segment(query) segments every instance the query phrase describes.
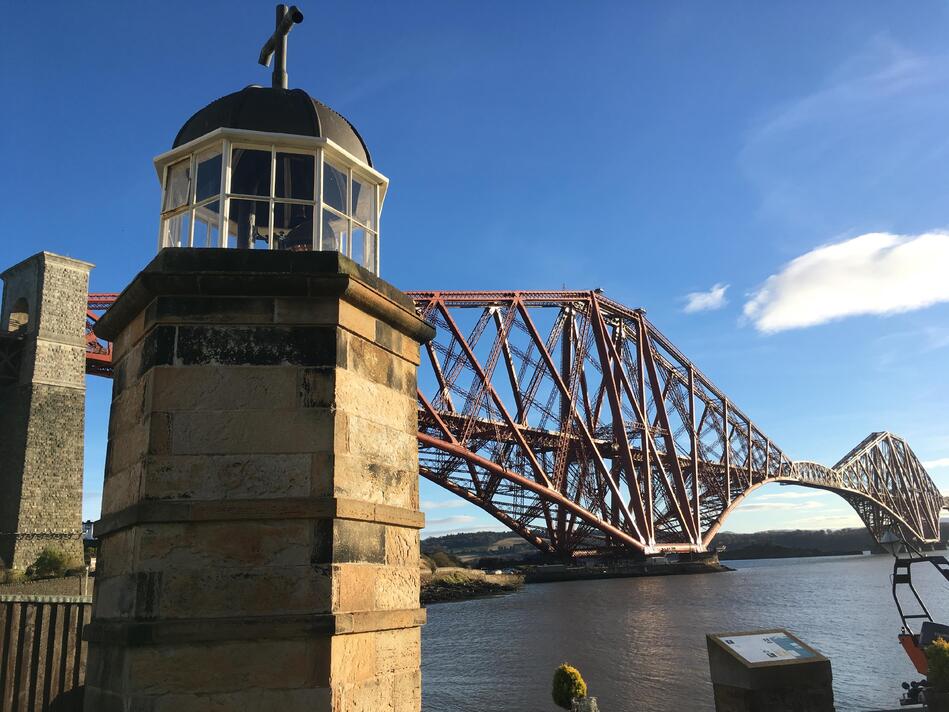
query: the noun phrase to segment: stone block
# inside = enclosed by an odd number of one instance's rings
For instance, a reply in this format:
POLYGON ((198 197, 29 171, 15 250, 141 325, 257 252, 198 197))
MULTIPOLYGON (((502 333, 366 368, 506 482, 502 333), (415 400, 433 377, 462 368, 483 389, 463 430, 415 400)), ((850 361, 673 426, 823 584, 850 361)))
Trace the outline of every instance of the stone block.
MULTIPOLYGON (((138 460, 130 464, 123 463, 124 469, 110 472, 108 476, 109 486, 104 488, 101 506, 101 515, 108 515, 129 507, 140 501, 141 497, 145 467, 144 461, 140 455, 138 460)), ((113 463, 118 459, 114 454, 118 451, 125 454, 134 454, 134 449, 121 441, 109 443, 110 462, 113 463)))
POLYGON ((360 563, 381 564, 386 563, 386 526, 370 521, 359 521, 338 519, 333 522, 333 563, 360 563))
POLYGON ((330 612, 331 608, 331 581, 328 573, 309 566, 281 567, 273 566, 255 570, 237 570, 214 567, 203 570, 168 571, 163 574, 159 594, 158 611, 163 618, 228 618, 239 616, 279 615, 330 612))
POLYGON ((335 386, 335 400, 337 408, 354 417, 362 418, 386 427, 394 428, 403 432, 417 430, 417 400, 415 395, 409 396, 349 371, 341 370, 336 373, 335 386))
POLYGON ((333 610, 346 611, 400 610, 418 608, 419 584, 419 573, 418 566, 397 567, 359 563, 333 565, 333 610))
POLYGON ((391 566, 410 566, 418 562, 420 547, 420 535, 418 530, 395 526, 385 526, 386 550, 386 563, 391 566))
POLYGON ((349 446, 347 441, 346 450, 333 456, 315 457, 313 474, 314 494, 328 492, 336 496, 362 500, 386 505, 418 509, 418 479, 417 464, 414 468, 407 462, 401 467, 380 462, 377 455, 371 461, 361 455, 348 454, 349 446))
POLYGON ((418 453, 417 439, 414 432, 382 425, 375 421, 346 414, 341 408, 339 419, 346 418, 348 439, 346 452, 357 455, 366 461, 381 463, 388 466, 408 464, 417 461, 418 453))
POLYGON ((182 571, 230 570, 251 571, 310 565, 313 531, 308 520, 294 520, 274 521, 246 521, 239 529, 229 522, 171 523, 138 527, 137 565, 139 570, 154 571, 170 568, 182 571))
POLYGON ((298 397, 298 406, 304 408, 327 408, 336 409, 336 391, 335 387, 337 370, 307 368, 299 370, 298 397))
POLYGON ((391 353, 373 343, 345 331, 338 334, 340 355, 339 366, 369 380, 386 386, 409 397, 415 397, 417 381, 417 364, 397 357, 395 359, 391 353))
POLYGON ((177 411, 252 410, 259 409, 263 403, 274 409, 293 408, 297 405, 298 368, 283 366, 257 367, 251 366, 224 368, 212 365, 186 368, 162 367, 154 369, 152 379, 154 398, 152 408, 161 411, 177 411))
POLYGON ((242 691, 306 688, 313 687, 316 681, 312 657, 305 640, 280 641, 255 640, 191 645, 159 646, 145 646, 129 649, 126 662, 128 679, 134 682, 135 689, 152 697, 184 691, 200 694, 231 693, 242 691))
POLYGON ((285 454, 332 450, 335 420, 329 409, 269 410, 262 408, 257 410, 221 411, 181 411, 170 414, 172 425, 172 451, 174 455, 230 455, 242 453, 259 454, 285 454))
POLYGON ((228 500, 233 499, 299 497, 311 495, 311 453, 268 453, 262 454, 173 456, 154 456, 149 459, 143 497, 147 499, 228 500))

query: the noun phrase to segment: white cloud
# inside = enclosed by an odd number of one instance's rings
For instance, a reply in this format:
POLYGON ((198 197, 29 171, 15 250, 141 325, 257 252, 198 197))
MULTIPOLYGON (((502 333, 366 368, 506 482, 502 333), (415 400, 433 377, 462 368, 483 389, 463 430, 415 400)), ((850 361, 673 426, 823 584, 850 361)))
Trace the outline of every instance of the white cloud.
POLYGON ((794 230, 833 235, 852 228, 854 215, 899 222, 909 220, 928 209, 937 210, 943 199, 941 183, 934 175, 942 175, 949 149, 944 127, 949 116, 949 53, 920 53, 883 34, 871 37, 832 72, 817 80, 801 94, 780 105, 764 106, 765 111, 752 119, 738 162, 750 181, 761 192, 763 214, 794 230))
POLYGON ((793 501, 770 501, 766 502, 755 502, 743 505, 738 511, 748 512, 757 511, 802 511, 818 509, 823 509, 827 506, 823 503, 814 501, 797 502, 793 501))
POLYGON ((944 457, 946 458, 941 458, 924 462, 921 464, 927 469, 934 469, 949 468, 949 457, 944 457))
POLYGON ((769 277, 744 305, 744 315, 751 320, 759 331, 769 333, 811 326, 855 315, 884 315, 920 309, 949 299, 949 232, 931 232, 913 236, 905 236, 886 233, 869 233, 840 242, 821 246, 792 260, 778 273, 769 277))
POLYGON ((686 313, 715 310, 722 308, 728 303, 725 297, 725 293, 730 285, 717 283, 709 290, 705 292, 694 292, 687 294, 685 298, 686 304, 683 310, 686 313))
POLYGON ((420 504, 420 510, 427 511, 462 508, 466 505, 465 501, 457 497, 453 499, 441 501, 431 500, 422 500, 420 504))
POLYGON ((476 521, 476 517, 469 515, 457 515, 453 516, 428 520, 426 522, 426 529, 432 527, 456 525, 464 524, 476 521))
POLYGON ((797 491, 792 491, 764 494, 758 495, 756 499, 761 500, 773 500, 800 499, 804 498, 808 499, 812 499, 830 494, 826 492, 817 490, 805 491, 799 491, 802 489, 797 487, 797 491))

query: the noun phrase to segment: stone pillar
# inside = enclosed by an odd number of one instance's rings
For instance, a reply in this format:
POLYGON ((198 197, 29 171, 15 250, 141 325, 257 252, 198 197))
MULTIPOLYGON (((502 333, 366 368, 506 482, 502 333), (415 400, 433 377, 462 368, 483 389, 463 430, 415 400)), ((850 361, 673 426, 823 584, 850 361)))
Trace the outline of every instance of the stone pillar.
POLYGON ((114 341, 115 372, 102 518, 95 529, 101 540, 86 683, 86 709, 108 711, 303 710, 419 712, 420 696, 419 530, 416 380, 420 343, 433 335, 404 294, 336 253, 166 248, 139 274, 99 323, 96 334, 114 341))
POLYGON ((0 332, 8 346, 16 345, 18 367, 0 385, 0 559, 11 568, 26 569, 45 547, 59 548, 81 565, 83 554, 81 532, 85 380, 85 316, 91 264, 42 251, 0 274, 4 283, 0 323, 0 332))
POLYGON ((835 712, 831 661, 784 629, 769 629, 729 634, 707 634, 706 639, 716 712, 835 712))

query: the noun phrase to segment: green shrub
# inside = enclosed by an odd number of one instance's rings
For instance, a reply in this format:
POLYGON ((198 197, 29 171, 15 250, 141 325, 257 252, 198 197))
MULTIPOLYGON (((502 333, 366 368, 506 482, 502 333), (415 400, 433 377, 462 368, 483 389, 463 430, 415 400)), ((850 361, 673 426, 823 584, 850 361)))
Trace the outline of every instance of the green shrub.
POLYGON ((66 553, 59 549, 48 547, 43 549, 41 553, 27 571, 28 576, 32 578, 46 578, 61 577, 65 576, 68 570, 75 568, 75 564, 66 553))
POLYGON ((430 557, 436 566, 440 568, 451 567, 465 567, 464 563, 454 555, 444 551, 437 551, 430 555, 430 557))
POLYGON ((556 669, 553 678, 552 697, 555 704, 564 709, 571 709, 573 699, 587 697, 587 687, 579 671, 565 662, 556 669))
POLYGON ((942 638, 935 638, 932 643, 925 648, 925 652, 928 664, 928 684, 938 692, 949 692, 949 642, 942 638))

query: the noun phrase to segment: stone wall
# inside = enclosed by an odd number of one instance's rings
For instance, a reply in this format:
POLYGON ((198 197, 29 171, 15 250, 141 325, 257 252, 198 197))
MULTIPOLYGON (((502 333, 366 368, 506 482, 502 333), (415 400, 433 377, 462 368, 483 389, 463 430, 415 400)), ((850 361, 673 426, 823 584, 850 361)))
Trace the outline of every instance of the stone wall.
POLYGON ((19 382, 0 388, 0 432, 4 433, 0 453, 0 557, 8 567, 23 569, 32 563, 43 548, 53 545, 82 560, 81 527, 84 408, 85 311, 90 264, 44 252, 33 256, 2 273, 4 287, 0 318, 0 328, 7 329, 11 322, 11 313, 26 301, 28 318, 26 326, 18 332, 24 340, 19 382))

